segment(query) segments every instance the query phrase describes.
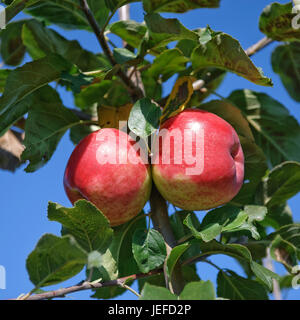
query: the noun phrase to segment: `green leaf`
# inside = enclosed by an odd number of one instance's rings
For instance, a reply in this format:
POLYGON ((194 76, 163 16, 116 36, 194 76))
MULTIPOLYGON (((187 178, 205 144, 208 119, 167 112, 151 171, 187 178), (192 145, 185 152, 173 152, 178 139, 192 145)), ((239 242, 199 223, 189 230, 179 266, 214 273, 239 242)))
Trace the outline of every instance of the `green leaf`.
POLYGON ((108 92, 109 92, 109 89, 113 87, 112 82, 113 81, 108 80, 104 80, 99 83, 96 83, 87 87, 82 89, 80 93, 74 95, 75 101, 76 106, 83 110, 87 110, 91 108, 99 102, 100 103, 106 99, 102 97, 108 92))
POLYGON ((45 234, 38 242, 34 250, 29 255, 26 261, 26 267, 31 281, 37 288, 40 287, 51 285, 62 282, 78 274, 83 268, 87 261, 87 254, 77 245, 75 240, 70 236, 58 237, 51 234, 45 234))
POLYGON ((199 281, 195 282, 191 282, 186 285, 182 291, 179 297, 180 300, 214 300, 216 299, 214 287, 211 281, 199 281))
POLYGON ((4 2, 8 4, 6 8, 5 9, 5 13, 6 23, 7 23, 11 20, 20 12, 25 8, 29 6, 34 4, 40 0, 26 0, 28 1, 20 0, 14 0, 12 1, 5 1, 7 2, 4 2))
MULTIPOLYGON (((161 274, 156 274, 148 276, 149 277, 142 278, 138 280, 138 284, 139 292, 141 292, 145 284, 148 283, 151 285, 159 286, 164 288, 166 284, 163 272, 159 273, 161 274)), ((198 276, 195 264, 191 264, 193 265, 182 265, 181 268, 184 280, 188 283, 194 281, 196 281, 195 282, 200 280, 199 276, 198 276)))
POLYGON ((295 195, 300 191, 300 163, 296 162, 284 162, 276 167, 270 172, 266 178, 267 192, 267 198, 266 202, 268 207, 271 207, 277 205, 281 205, 285 203, 289 199, 295 195))
POLYGON ((72 235, 83 249, 89 252, 96 250, 102 252, 106 251, 111 242, 113 234, 113 229, 111 228, 107 219, 93 204, 85 200, 77 200, 73 208, 67 208, 53 202, 49 202, 48 207, 48 219, 51 221, 56 221, 62 224, 63 227, 66 228, 68 234, 72 235))
POLYGON ((91 11, 93 14, 101 30, 102 29, 103 29, 108 20, 110 15, 109 8, 107 5, 107 0, 87 0, 88 3, 91 11))
POLYGON ((215 114, 222 118, 231 124, 240 137, 242 136, 254 142, 254 138, 248 122, 242 113, 240 109, 233 105, 231 101, 227 100, 212 100, 207 103, 201 104, 198 108, 215 114))
POLYGON ((73 126, 70 130, 70 138, 72 142, 76 145, 85 137, 89 134, 100 129, 100 127, 95 125, 94 125, 78 124, 80 125, 73 126))
POLYGON ((285 161, 290 160, 300 161, 300 127, 297 121, 282 104, 272 98, 266 94, 252 91, 250 90, 238 90, 233 92, 232 92, 228 99, 241 109, 250 124, 254 134, 256 143, 263 149, 266 156, 273 166, 285 161))
MULTIPOLYGON (((132 251, 132 240, 135 230, 140 228, 145 230, 146 226, 145 218, 142 213, 134 219, 120 226, 114 228, 114 234, 112 242, 106 252, 102 256, 102 265, 95 274, 95 279, 101 278, 105 281, 113 280, 122 277, 138 273, 140 272, 137 264, 135 261, 132 251)), ((109 288, 104 288, 96 289, 93 298, 103 299, 107 299, 122 293, 125 289, 107 287, 109 288)))
POLYGON ((194 237, 198 239, 201 239, 206 242, 210 241, 219 235, 222 231, 222 226, 221 226, 217 223, 214 224, 214 223, 207 225, 204 229, 200 227, 200 231, 197 230, 194 226, 190 215, 188 215, 184 221, 184 224, 188 227, 189 227, 194 237))
POLYGON ((123 64, 135 59, 136 59, 136 54, 135 54, 129 50, 125 48, 114 48, 113 53, 115 59, 118 64, 123 64))
MULTIPOLYGON (((107 286, 109 287, 104 287, 99 289, 93 290, 93 295, 91 295, 91 298, 98 299, 111 299, 116 297, 122 294, 126 291, 126 289, 119 286, 107 286)), ((100 281, 106 281, 110 280, 107 275, 103 272, 103 262, 107 268, 108 264, 108 260, 107 256, 103 261, 103 257, 101 254, 101 264, 98 268, 94 268, 92 273, 91 282, 99 279, 103 279, 100 281)), ((86 276, 88 277, 90 274, 90 270, 86 269, 86 276)))
POLYGON ((190 10, 198 8, 215 8, 219 7, 219 4, 220 0, 194 0, 196 1, 188 0, 181 0, 177 1, 173 0, 172 1, 162 0, 164 1, 158 0, 143 0, 143 4, 145 11, 150 12, 173 12, 182 13, 187 11, 190 10))
POLYGON ((142 291, 141 294, 140 300, 177 300, 177 296, 173 294, 167 289, 162 287, 156 286, 146 283, 144 286, 142 291))
MULTIPOLYGON (((175 211, 170 217, 170 223, 176 240, 178 240, 182 241, 191 238, 192 234, 190 228, 185 225, 184 222, 188 215, 190 217, 189 218, 192 222, 193 226, 198 230, 200 229, 200 223, 198 219, 196 214, 194 212, 190 211, 180 210, 182 211, 175 211)), ((199 248, 196 246, 191 246, 183 253, 182 258, 182 260, 188 260, 188 259, 193 257, 199 253, 199 248)))
POLYGON ((127 89, 117 80, 103 80, 99 83, 97 83, 87 86, 86 88, 82 89, 80 93, 75 94, 75 102, 76 106, 77 106, 83 110, 87 110, 94 106, 98 103, 100 105, 119 107, 131 102, 131 98, 130 97, 127 89))
POLYGON ((266 86, 272 86, 272 81, 263 75, 261 71, 257 68, 255 66, 242 48, 240 44, 237 40, 226 34, 221 32, 212 32, 212 39, 205 44, 201 44, 195 48, 191 56, 192 65, 195 70, 208 67, 215 67, 236 73, 238 75, 243 77, 256 84, 266 86))
POLYGON ((195 32, 191 31, 183 26, 177 19, 166 19, 162 17, 156 13, 152 13, 145 16, 145 21, 148 28, 149 34, 153 43, 152 45, 156 47, 162 47, 170 42, 185 39, 190 39, 196 41, 199 39, 199 35, 195 32))
POLYGON ((3 61, 7 65, 16 66, 20 64, 23 60, 26 50, 22 40, 21 35, 22 27, 25 21, 24 19, 19 21, 13 22, 8 24, 5 29, 1 30, 0 36, 1 42, 1 47, 0 51, 3 61))
POLYGON ((280 288, 281 290, 288 289, 292 288, 292 281, 295 276, 294 274, 289 274, 282 276, 279 282, 280 288))
POLYGON ((24 144, 26 148, 22 154, 21 159, 25 161, 29 159, 29 163, 25 170, 27 172, 33 172, 48 162, 55 150, 59 141, 66 131, 73 126, 79 124, 81 121, 74 113, 63 106, 57 92, 49 86, 46 86, 35 92, 33 103, 30 108, 25 126, 25 135, 24 144))
POLYGON ((91 251, 88 255, 88 260, 87 267, 88 269, 97 268, 101 267, 102 263, 102 255, 97 251, 91 251))
POLYGON ((82 88, 89 85, 93 83, 94 79, 93 77, 84 75, 84 74, 80 72, 77 74, 73 75, 69 73, 65 72, 62 72, 61 76, 61 80, 68 86, 69 86, 73 93, 80 93, 82 88))
POLYGON ((166 257, 166 248, 164 240, 162 236, 157 230, 151 229, 147 232, 143 229, 138 229, 134 232, 132 246, 133 255, 141 272, 146 273, 158 267, 163 264, 166 257))
POLYGON ((284 265, 289 272, 293 272, 292 271, 293 266, 297 265, 297 260, 298 262, 297 256, 298 250, 293 244, 288 241, 284 240, 280 235, 277 235, 271 243, 270 248, 270 254, 271 256, 274 260, 279 262, 284 265))
POLYGON ((250 261, 250 266, 255 275, 267 286, 269 290, 272 290, 273 286, 273 279, 279 280, 280 278, 280 276, 270 270, 266 268, 260 264, 254 261, 250 261))
POLYGON ((142 291, 145 284, 147 283, 151 285, 162 287, 166 287, 166 283, 163 272, 158 274, 150 275, 150 276, 138 279, 138 291, 140 292, 142 291))
POLYGON ((131 20, 125 20, 127 21, 121 20, 123 21, 119 21, 115 22, 108 27, 109 31, 118 36, 127 43, 131 46, 135 48, 138 48, 142 40, 146 33, 147 29, 147 28, 144 24, 131 20))
POLYGON ((272 54, 272 66, 275 73, 279 74, 279 75, 284 86, 292 98, 300 103, 300 42, 294 42, 289 44, 283 45, 277 47, 272 54))
POLYGON ((105 4, 111 11, 115 11, 116 10, 124 5, 128 4, 135 1, 136 0, 104 0, 105 4))
POLYGON ((165 81, 175 74, 186 69, 186 63, 190 60, 185 57, 179 49, 175 48, 171 49, 165 51, 158 56, 153 62, 152 66, 148 70, 149 75, 156 79, 158 79, 160 75, 163 81, 165 81))
POLYGON ((68 40, 55 31, 46 27, 41 23, 36 20, 32 19, 26 21, 23 26, 22 35, 23 42, 32 58, 37 59, 43 58, 51 52, 56 53, 72 63, 78 66, 81 71, 90 71, 102 68, 105 70, 110 68, 110 64, 106 58, 99 59, 95 54, 82 48, 77 40, 68 40))
POLYGON ((0 100, 0 115, 9 108, 18 103, 28 95, 43 86, 53 81, 60 79, 60 76, 63 71, 69 72, 72 68, 72 64, 56 54, 51 54, 46 57, 32 62, 27 63, 11 72, 7 78, 4 92, 0 100))
POLYGON ((196 239, 201 239, 205 242, 208 242, 214 239, 223 232, 234 232, 244 230, 250 231, 252 235, 255 239, 259 238, 259 235, 253 223, 255 221, 262 221, 266 215, 267 209, 261 206, 245 206, 244 210, 228 205, 209 211, 203 219, 199 229, 196 229, 191 220, 190 216, 188 215, 184 222, 185 225, 189 227, 193 234, 196 239))
MULTIPOLYGON (((0 113, 0 136, 3 136, 6 132, 14 123, 25 115, 28 111, 31 105, 33 105, 34 101, 34 94, 32 94, 26 97, 18 103, 14 104, 13 107, 10 108, 4 112, 0 113)), ((1 107, 1 97, 0 99, 0 109, 1 107)))
MULTIPOLYGON (((210 95, 214 93, 218 88, 224 80, 227 73, 225 70, 214 68, 203 68, 196 72, 195 72, 194 76, 196 79, 200 79, 204 81, 206 90, 195 90, 187 107, 199 106, 200 103, 210 95)), ((189 73, 193 72, 193 70, 191 66, 189 72, 189 73)))
POLYGON ((201 252, 198 257, 202 257, 204 255, 220 254, 224 254, 232 257, 236 259, 247 260, 245 261, 250 262, 252 259, 250 251, 244 246, 239 244, 224 244, 215 240, 213 240, 209 242, 203 242, 199 240, 192 240, 191 245, 197 244, 200 248, 201 252))
POLYGON ((193 86, 192 84, 194 80, 194 78, 189 76, 185 76, 183 77, 179 77, 176 81, 169 96, 163 109, 162 116, 160 122, 162 123, 172 116, 174 116, 183 110, 189 101, 193 93, 193 86))
MULTIPOLYGON (((209 242, 203 242, 200 240, 193 240, 190 244, 192 247, 195 243, 199 246, 201 252, 195 257, 199 258, 207 255, 222 254, 230 256, 242 262, 243 263, 247 263, 254 274, 258 278, 264 283, 269 290, 273 289, 272 288, 270 278, 278 279, 278 275, 270 271, 262 266, 257 266, 257 264, 253 261, 252 256, 250 252, 247 247, 239 244, 224 244, 213 240, 209 242)), ((221 295, 221 296, 226 298, 226 296, 221 295)))
POLYGON ((171 251, 167 259, 167 261, 166 266, 167 264, 167 271, 170 278, 171 276, 175 266, 183 254, 190 246, 190 244, 188 243, 183 243, 183 244, 175 246, 171 251))
POLYGON ((299 40, 300 34, 300 29, 293 28, 292 21, 297 14, 292 12, 293 6, 292 2, 285 4, 281 4, 276 2, 267 6, 263 11, 260 17, 259 26, 260 30, 270 38, 275 40, 282 41, 295 41, 299 40))
MULTIPOLYGON (((83 11, 80 7, 80 4, 78 0, 71 0, 67 1, 63 0, 50 0, 46 1, 33 1, 37 3, 29 7, 28 4, 25 13, 37 17, 49 23, 55 24, 65 29, 79 29, 92 30, 87 20, 83 11)), ((105 4, 105 0, 88 0, 89 8, 90 6, 91 11, 95 17, 97 22, 101 28, 105 23, 109 15, 109 10, 105 4)))
POLYGON ((160 100, 162 97, 162 86, 161 81, 162 80, 153 78, 153 77, 148 71, 148 69, 141 71, 141 76, 143 84, 145 91, 145 96, 149 98, 153 99, 156 101, 160 100))
POLYGON ((272 241, 270 251, 272 258, 283 264, 287 268, 290 273, 292 268, 297 262, 300 258, 300 224, 291 224, 282 227, 278 230, 272 233, 267 238, 272 241))
POLYGON ((0 92, 3 92, 4 90, 5 85, 6 81, 7 78, 11 71, 10 69, 0 69, 0 92))
POLYGON ((196 214, 194 212, 190 211, 180 210, 182 211, 175 211, 170 217, 170 223, 176 240, 178 240, 191 234, 191 231, 189 227, 188 227, 184 224, 184 220, 189 216, 189 220, 190 220, 192 225, 197 229, 201 228, 200 227, 200 223, 198 219, 196 214))
POLYGON ((129 120, 128 121, 128 125, 131 131, 135 133, 136 135, 141 137, 145 139, 152 134, 157 130, 159 126, 161 113, 161 109, 148 98, 144 98, 137 101, 132 108, 130 112, 129 120))
POLYGON ((298 250, 300 250, 300 224, 298 223, 294 223, 296 224, 291 224, 283 227, 278 230, 270 235, 269 238, 273 238, 277 235, 279 235, 285 240, 289 242, 298 250))
POLYGON ((289 206, 285 203, 280 205, 279 205, 268 208, 268 212, 267 221, 274 229, 278 229, 282 226, 286 225, 291 224, 293 223, 293 219, 291 210, 289 206))
POLYGON ((249 279, 244 278, 238 275, 234 272, 230 270, 225 271, 221 270, 218 274, 217 279, 217 292, 218 296, 229 299, 234 300, 268 300, 268 296, 266 291, 264 287, 256 281, 249 279))
MULTIPOLYGON (((176 47, 177 48, 189 59, 192 53, 192 52, 199 43, 200 42, 189 39, 182 39, 177 42, 176 47)), ((199 79, 201 78, 196 77, 199 79)))
POLYGON ((266 207, 265 206, 253 205, 246 205, 244 208, 244 210, 248 217, 248 222, 251 223, 255 221, 263 221, 268 211, 266 207))

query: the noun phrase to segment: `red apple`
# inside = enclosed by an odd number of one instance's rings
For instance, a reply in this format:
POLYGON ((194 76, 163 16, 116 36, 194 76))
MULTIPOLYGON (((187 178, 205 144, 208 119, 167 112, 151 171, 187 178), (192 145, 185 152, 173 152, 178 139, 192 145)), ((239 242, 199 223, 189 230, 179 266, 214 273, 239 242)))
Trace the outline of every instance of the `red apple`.
POLYGON ((230 201, 238 192, 243 184, 244 172, 244 157, 240 142, 237 134, 231 125, 223 119, 212 113, 197 109, 188 109, 164 121, 160 129, 160 138, 156 138, 154 145, 154 154, 152 162, 152 174, 156 187, 165 199, 176 206, 185 210, 204 210, 214 208, 230 201))
POLYGON ((142 210, 150 195, 151 187, 151 172, 148 164, 143 161, 140 154, 140 150, 134 146, 136 142, 125 133, 116 129, 105 128, 90 134, 81 140, 72 153, 67 165, 64 176, 64 188, 72 204, 79 199, 85 199, 95 204, 108 219, 112 227, 125 223, 134 217, 142 210))

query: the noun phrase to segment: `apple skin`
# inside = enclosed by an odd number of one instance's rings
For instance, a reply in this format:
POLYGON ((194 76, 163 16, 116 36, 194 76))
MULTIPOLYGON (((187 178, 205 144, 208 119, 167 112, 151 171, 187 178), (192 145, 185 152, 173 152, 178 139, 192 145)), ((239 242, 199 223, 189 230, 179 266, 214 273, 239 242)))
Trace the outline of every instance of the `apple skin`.
POLYGON ((81 199, 85 199, 91 202, 107 217, 112 227, 125 223, 137 215, 142 210, 150 195, 152 182, 150 166, 142 161, 133 163, 127 159, 130 152, 136 160, 140 160, 140 154, 135 150, 133 146, 136 142, 125 133, 116 129, 109 128, 105 128, 94 132, 82 139, 72 152, 65 170, 63 183, 67 195, 72 204, 81 199), (109 161, 99 161, 99 155, 116 158, 115 163, 106 163, 109 161), (119 161, 119 153, 127 152, 125 161, 119 161), (115 137, 116 144, 109 142, 108 136, 115 137), (120 143, 118 138, 125 139, 129 139, 124 143, 120 143))
POLYGON ((155 184, 160 193, 165 199, 181 209, 188 210, 205 210, 217 207, 230 201, 239 191, 243 183, 244 175, 244 157, 240 142, 237 134, 231 125, 223 119, 212 113, 198 109, 188 109, 166 120, 161 126, 160 131, 166 128, 171 135, 173 129, 180 130, 183 137, 185 130, 192 132, 193 138, 190 139, 192 147, 192 155, 196 155, 196 142, 195 135, 201 135, 203 143, 202 156, 203 171, 199 174, 186 174, 186 169, 195 167, 195 164, 187 164, 183 156, 182 164, 175 163, 174 158, 174 150, 182 148, 183 155, 185 139, 181 145, 176 144, 174 149, 174 140, 170 138, 170 149, 162 139, 156 139, 154 146, 154 154, 152 164, 152 176, 155 184), (169 153, 170 159, 170 164, 163 164, 162 157, 162 148, 166 147, 164 152, 169 153))

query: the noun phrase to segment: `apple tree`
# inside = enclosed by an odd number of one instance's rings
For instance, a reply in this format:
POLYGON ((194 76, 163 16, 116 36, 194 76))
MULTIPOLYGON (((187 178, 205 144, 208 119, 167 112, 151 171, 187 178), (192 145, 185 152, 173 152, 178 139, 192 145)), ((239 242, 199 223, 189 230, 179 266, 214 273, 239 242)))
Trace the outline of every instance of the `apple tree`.
MULTIPOLYGON (((146 197, 151 211, 140 211, 118 225, 111 224, 107 213, 83 196, 70 207, 65 207, 51 200, 48 205, 48 219, 61 224, 61 235, 44 234, 26 260, 26 266, 34 289, 19 299, 50 299, 81 290, 91 290, 93 299, 111 299, 130 289, 141 299, 262 299, 266 299, 282 287, 291 287, 298 271, 297 267, 300 256, 300 225, 294 222, 287 201, 300 191, 300 126, 282 103, 260 91, 236 90, 223 97, 206 102, 206 98, 214 95, 227 73, 234 73, 260 86, 273 86, 272 82, 249 58, 272 42, 279 43, 270 58, 274 72, 278 74, 289 95, 296 101, 300 101, 300 30, 296 22, 298 1, 285 4, 271 3, 261 14, 258 27, 266 36, 245 51, 231 35, 200 25, 196 30, 189 30, 177 18, 165 18, 162 13, 183 13, 194 9, 209 8, 216 11, 222 0, 141 1, 141 8, 144 12, 144 23, 134 21, 127 15, 131 0, 5 0, 6 28, 1 30, 1 56, 5 66, 0 71, 0 87, 2 94, 0 101, 0 161, 2 169, 15 171, 22 163, 26 163, 25 172, 34 172, 49 162, 62 136, 68 132, 74 147, 95 131, 118 128, 121 121, 126 121, 128 133, 133 133, 151 155, 151 139, 167 121, 189 110, 203 110, 215 115, 229 123, 237 134, 244 154, 244 178, 235 195, 224 203, 215 205, 205 212, 195 212, 204 208, 183 209, 174 205, 176 195, 168 202, 168 192, 158 192, 159 186, 152 182, 152 191, 146 197), (83 48, 78 41, 69 41, 50 27, 55 25, 70 30, 83 30, 93 32, 99 45, 99 53, 93 53, 83 48), (235 259, 245 271, 246 277, 214 264, 209 257, 219 254, 227 255, 235 259), (53 291, 44 291, 43 287, 60 283, 78 274, 85 268, 87 277, 79 284, 53 291), (195 265, 209 263, 218 270, 215 289, 212 281, 203 281, 195 265), (75 106, 64 106, 57 91, 58 86, 73 93, 75 106), (280 276, 262 262, 266 259, 284 264, 286 275, 280 276), (176 80, 172 89, 167 93, 162 90, 166 81, 175 76, 176 80), (116 47, 111 39, 111 34, 122 39, 123 47, 116 47), (22 11, 28 15, 28 19, 13 19, 22 11), (133 281, 138 281, 139 293, 131 288, 133 281), (118 11, 121 19, 112 23, 111 19, 118 11), (22 64, 25 53, 29 55, 32 61, 22 64)), ((214 170, 218 171, 221 161, 216 161, 214 170)))

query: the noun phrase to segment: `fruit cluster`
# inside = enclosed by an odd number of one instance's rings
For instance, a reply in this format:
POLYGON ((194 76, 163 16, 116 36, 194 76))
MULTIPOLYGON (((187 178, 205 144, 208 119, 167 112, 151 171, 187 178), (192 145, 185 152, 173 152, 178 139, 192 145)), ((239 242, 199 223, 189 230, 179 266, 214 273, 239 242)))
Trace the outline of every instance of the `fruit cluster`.
POLYGON ((190 210, 204 210, 217 207, 230 201, 239 191, 243 183, 244 175, 244 157, 240 142, 237 134, 231 125, 223 119, 212 113, 197 109, 188 109, 168 119, 162 124, 153 144, 151 161, 144 161, 149 158, 143 152, 142 148, 136 148, 139 144, 126 133, 120 130, 104 128, 90 134, 80 141, 74 150, 68 162, 64 176, 64 187, 69 198, 72 203, 82 198, 93 202, 109 220, 111 225, 115 226, 125 223, 137 215, 143 208, 150 196, 152 183, 152 179, 162 196, 168 201, 181 209, 190 210))

